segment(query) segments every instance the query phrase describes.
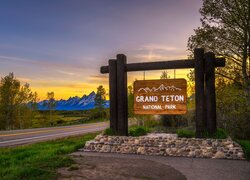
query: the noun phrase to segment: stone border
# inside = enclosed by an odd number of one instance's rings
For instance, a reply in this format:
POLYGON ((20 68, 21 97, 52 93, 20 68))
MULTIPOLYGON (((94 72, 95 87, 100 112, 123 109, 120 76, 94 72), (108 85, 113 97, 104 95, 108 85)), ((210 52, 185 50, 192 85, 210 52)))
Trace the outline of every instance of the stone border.
POLYGON ((96 136, 94 140, 86 142, 85 146, 82 150, 86 152, 101 152, 131 154, 155 155, 160 156, 176 156, 198 158, 205 158, 228 159, 235 159, 244 160, 244 154, 242 149, 240 145, 234 142, 231 138, 223 139, 210 139, 188 138, 180 138, 175 134, 161 134, 150 134, 146 136, 135 137, 127 136, 112 136, 100 135, 96 136))

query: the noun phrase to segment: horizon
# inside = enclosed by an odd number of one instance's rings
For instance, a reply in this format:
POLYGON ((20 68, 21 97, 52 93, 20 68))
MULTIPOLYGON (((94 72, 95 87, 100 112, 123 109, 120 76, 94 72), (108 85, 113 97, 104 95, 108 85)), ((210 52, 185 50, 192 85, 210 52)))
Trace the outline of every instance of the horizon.
MULTIPOLYGON (((40 100, 45 100, 47 92, 55 92, 55 99, 68 99, 69 97, 80 96, 95 91, 99 85, 103 85, 108 93, 108 75, 102 75, 99 71, 100 67, 108 64, 108 60, 114 58, 117 54, 122 53, 127 56, 128 63, 148 61, 160 61, 167 60, 186 59, 188 54, 186 46, 188 38, 194 33, 193 29, 197 28, 200 24, 200 15, 198 11, 202 4, 202 0, 182 1, 173 1, 175 0, 154 2, 148 0, 144 1, 113 1, 115 0, 103 1, 98 0, 92 1, 55 1, 51 2, 47 1, 43 2, 26 0, 28 1, 3 2, 0 8, 0 15, 5 18, 0 19, 2 26, 0 30, 0 36, 1 40, 0 47, 0 76, 2 77, 9 74, 9 72, 14 72, 15 76, 23 83, 28 82, 32 90, 37 92, 40 100)), ((143 79, 143 72, 128 73, 128 86, 136 79, 140 80, 143 79)), ((146 79, 159 79, 162 71, 146 71, 146 79)), ((176 78, 185 78, 190 69, 176 71, 176 78)), ((168 70, 170 75, 173 79, 173 70, 168 70)))

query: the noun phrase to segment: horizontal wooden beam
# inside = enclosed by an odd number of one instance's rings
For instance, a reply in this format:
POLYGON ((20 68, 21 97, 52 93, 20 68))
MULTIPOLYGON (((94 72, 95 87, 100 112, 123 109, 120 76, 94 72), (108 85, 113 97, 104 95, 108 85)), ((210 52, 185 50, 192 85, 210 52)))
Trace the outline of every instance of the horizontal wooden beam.
MULTIPOLYGON (((180 60, 166 61, 150 62, 134 63, 126 64, 126 72, 137 71, 155 70, 168 69, 177 69, 194 68, 195 66, 195 60, 193 59, 189 59, 191 60, 180 60)), ((215 67, 224 67, 225 65, 225 58, 216 58, 215 61, 215 67)), ((103 66, 99 69, 102 74, 109 73, 109 67, 107 66, 103 66)))

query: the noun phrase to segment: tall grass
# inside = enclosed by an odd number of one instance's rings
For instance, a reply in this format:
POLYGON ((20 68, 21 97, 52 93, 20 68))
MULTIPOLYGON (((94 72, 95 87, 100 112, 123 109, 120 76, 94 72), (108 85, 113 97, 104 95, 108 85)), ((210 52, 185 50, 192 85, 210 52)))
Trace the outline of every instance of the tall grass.
POLYGON ((79 137, 71 137, 63 139, 39 143, 20 147, 10 148, 6 148, 0 149, 0 180, 11 179, 15 180, 24 179, 39 179, 43 180, 52 179, 56 179, 56 169, 60 167, 67 166, 71 165, 73 162, 67 154, 71 153, 84 146, 85 142, 89 140, 94 138, 96 134, 89 134, 79 137))

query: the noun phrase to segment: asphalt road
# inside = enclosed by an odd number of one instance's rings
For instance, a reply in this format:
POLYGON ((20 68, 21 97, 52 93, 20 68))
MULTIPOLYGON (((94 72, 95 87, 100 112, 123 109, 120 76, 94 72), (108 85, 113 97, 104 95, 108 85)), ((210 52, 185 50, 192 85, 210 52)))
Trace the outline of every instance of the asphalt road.
POLYGON ((95 123, 79 125, 65 126, 46 128, 27 129, 23 130, 2 131, 0 131, 0 147, 16 146, 26 144, 30 144, 36 142, 44 141, 49 140, 66 137, 68 136, 72 136, 89 133, 91 132, 95 132, 103 130, 108 127, 108 123, 106 122, 102 122, 98 123, 95 123))
MULTIPOLYGON (((102 167, 106 162, 104 173, 111 168, 113 168, 112 163, 115 161, 117 164, 122 164, 123 159, 133 162, 135 159, 138 163, 142 160, 148 160, 143 162, 145 166, 150 165, 154 166, 154 162, 161 163, 163 168, 159 167, 157 171, 165 171, 164 164, 171 167, 178 171, 188 179, 186 180, 250 180, 250 162, 243 160, 212 159, 207 158, 194 158, 178 157, 156 156, 150 156, 130 154, 110 153, 84 152, 78 152, 80 151, 70 154, 76 162, 80 164, 79 172, 83 172, 89 167, 85 165, 83 171, 81 168, 81 161, 78 160, 84 159, 83 163, 87 162, 85 157, 88 157, 87 160, 91 159, 91 157, 95 157, 91 167, 92 172, 95 172, 95 176, 98 176, 98 173, 102 173, 102 167), (118 158, 122 159, 119 163, 118 158)), ((119 167, 121 168, 113 173, 115 174, 129 174, 127 173, 133 174, 132 170, 128 168, 127 164, 123 164, 123 167, 119 167)), ((171 178, 158 178, 161 179, 173 179, 171 178)), ((134 171, 137 171, 136 167, 134 171)), ((112 174, 112 171, 108 172, 112 174)), ((157 179, 156 177, 151 179, 157 179)), ((75 171, 70 171, 71 172, 73 173, 75 171)))

